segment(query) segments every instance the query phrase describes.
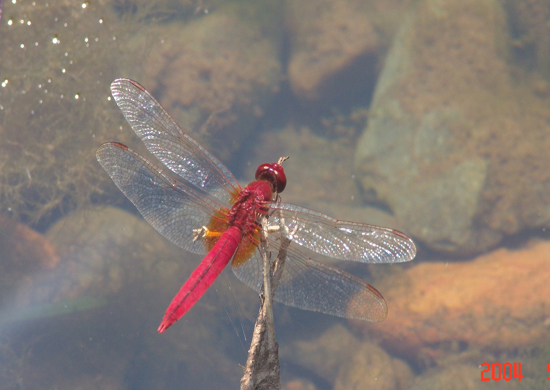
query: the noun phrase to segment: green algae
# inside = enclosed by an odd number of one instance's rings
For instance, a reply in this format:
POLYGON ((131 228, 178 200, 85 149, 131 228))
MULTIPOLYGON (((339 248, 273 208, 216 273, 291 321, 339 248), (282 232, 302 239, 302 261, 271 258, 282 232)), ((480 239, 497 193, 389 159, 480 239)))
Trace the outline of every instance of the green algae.
POLYGON ((93 150, 116 126, 115 112, 108 100, 108 86, 115 73, 115 57, 121 45, 116 36, 117 21, 104 9, 80 2, 70 3, 54 1, 36 3, 18 2, 5 9, 6 18, 2 20, 2 34, 0 38, 0 52, 4 53, 0 65, 2 84, 0 91, 0 130, 3 140, 0 144, 0 210, 21 218, 36 222, 54 210, 69 209, 89 201, 93 193, 101 192, 107 181, 93 162, 93 150))

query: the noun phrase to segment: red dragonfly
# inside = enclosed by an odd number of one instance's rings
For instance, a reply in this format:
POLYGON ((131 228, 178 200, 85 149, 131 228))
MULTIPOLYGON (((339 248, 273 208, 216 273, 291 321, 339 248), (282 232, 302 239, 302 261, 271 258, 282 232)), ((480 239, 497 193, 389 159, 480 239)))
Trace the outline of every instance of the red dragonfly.
MULTIPOLYGON (((301 246, 327 257, 370 263, 392 263, 412 260, 416 253, 415 245, 409 237, 395 230, 366 224, 336 220, 324 214, 294 205, 281 203, 278 194, 284 190, 287 181, 282 167, 279 163, 261 164, 256 171, 256 179, 243 189, 226 166, 182 130, 154 98, 140 84, 128 79, 117 79, 111 85, 112 95, 132 128, 145 144, 148 150, 169 169, 161 168, 126 146, 116 142, 103 143, 97 150, 97 159, 119 188, 158 232, 178 246, 194 253, 206 255, 169 305, 158 332, 162 333, 187 312, 210 286, 232 258, 232 271, 244 283, 259 292, 263 283, 263 263, 259 248, 262 216, 274 226, 283 226, 284 230, 290 232, 286 238, 291 241, 277 291, 273 300, 295 307, 353 319, 380 321, 387 316, 387 305, 380 293, 365 282, 339 269, 310 258, 297 248, 301 246)), ((281 234, 270 233, 263 246, 275 254, 280 248, 281 234)))

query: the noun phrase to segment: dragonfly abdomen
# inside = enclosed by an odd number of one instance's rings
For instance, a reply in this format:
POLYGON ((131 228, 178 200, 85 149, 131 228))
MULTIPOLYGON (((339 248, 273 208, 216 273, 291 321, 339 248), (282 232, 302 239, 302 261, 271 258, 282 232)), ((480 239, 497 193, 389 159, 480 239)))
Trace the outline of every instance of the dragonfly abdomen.
POLYGON ((172 301, 158 329, 158 333, 162 333, 170 326, 180 318, 197 302, 226 266, 233 256, 242 239, 242 231, 233 225, 227 229, 193 272, 172 301))

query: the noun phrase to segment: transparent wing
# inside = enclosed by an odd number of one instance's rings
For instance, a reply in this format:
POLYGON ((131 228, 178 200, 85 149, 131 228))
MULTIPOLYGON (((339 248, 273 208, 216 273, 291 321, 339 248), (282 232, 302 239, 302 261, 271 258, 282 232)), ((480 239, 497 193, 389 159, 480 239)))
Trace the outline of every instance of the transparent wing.
MULTIPOLYGON (((339 269, 307 257, 295 248, 289 247, 287 251, 287 256, 277 291, 274 296, 274 300, 293 307, 347 318, 371 321, 381 321, 387 317, 387 305, 380 293, 363 281, 339 269)), ((233 272, 245 284, 259 292, 263 284, 263 263, 259 251, 256 251, 255 255, 246 262, 232 266, 233 272)), ((274 260, 279 250, 278 242, 270 240, 268 246, 274 260)))
POLYGON ((170 241, 182 248, 198 254, 206 254, 207 250, 204 239, 193 242, 193 230, 207 224, 215 211, 224 209, 224 207, 196 190, 191 186, 175 180, 169 176, 161 169, 140 155, 124 145, 113 142, 103 144, 97 149, 96 156, 99 162, 119 188, 137 208, 146 220, 159 232, 170 241))
POLYGON ((305 208, 289 204, 272 202, 268 204, 272 212, 269 220, 271 225, 283 225, 287 227, 289 232, 291 241, 308 249, 328 257, 344 260, 372 263, 390 263, 410 261, 416 256, 416 248, 412 240, 404 234, 395 230, 372 225, 338 220, 324 214, 305 208))
POLYGON ((211 154, 191 137, 184 132, 148 91, 136 82, 128 79, 117 79, 111 85, 111 92, 120 109, 136 134, 140 137, 149 151, 171 170, 194 185, 226 204, 230 203, 232 195, 235 191, 240 189, 238 182, 224 164, 211 154))

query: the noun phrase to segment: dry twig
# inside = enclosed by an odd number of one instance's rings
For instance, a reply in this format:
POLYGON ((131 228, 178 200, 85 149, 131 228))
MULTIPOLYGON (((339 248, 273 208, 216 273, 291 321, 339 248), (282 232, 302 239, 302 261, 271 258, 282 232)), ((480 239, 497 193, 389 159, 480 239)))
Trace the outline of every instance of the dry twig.
POLYGON ((287 249, 290 242, 281 216, 281 226, 275 227, 269 227, 265 216, 262 220, 261 252, 264 265, 264 284, 262 294, 260 295, 261 305, 254 329, 253 335, 244 374, 241 380, 241 390, 281 390, 280 375, 280 368, 278 356, 278 345, 275 338, 274 322, 272 308, 272 299, 276 292, 285 262, 287 249), (281 232, 281 243, 276 260, 271 264, 271 253, 267 250, 266 240, 267 230, 273 228, 281 232))

